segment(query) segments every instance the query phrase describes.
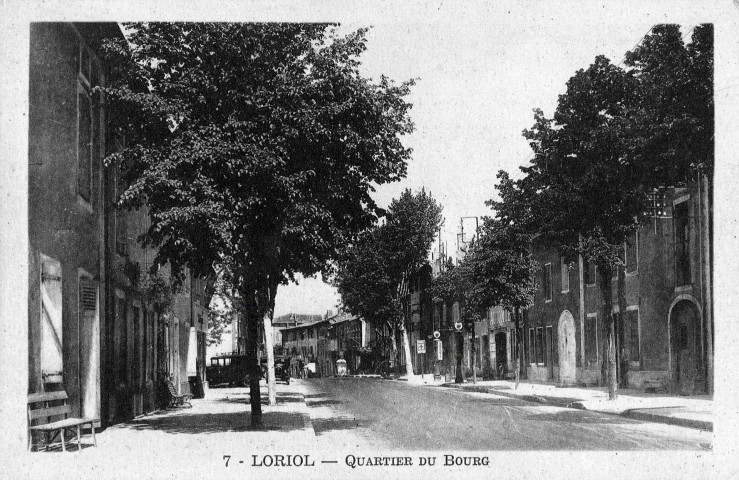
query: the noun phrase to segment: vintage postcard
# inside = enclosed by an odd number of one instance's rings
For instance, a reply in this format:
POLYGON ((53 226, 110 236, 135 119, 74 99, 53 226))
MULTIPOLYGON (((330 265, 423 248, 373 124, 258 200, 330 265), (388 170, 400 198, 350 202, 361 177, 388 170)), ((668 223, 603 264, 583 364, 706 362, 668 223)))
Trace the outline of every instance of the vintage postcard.
POLYGON ((0 126, 3 160, 0 255, 2 467, 18 478, 419 478, 723 478, 736 471, 735 297, 736 221, 731 198, 737 173, 735 116, 739 97, 739 2, 726 1, 618 4, 575 2, 144 2, 2 3, 0 126))

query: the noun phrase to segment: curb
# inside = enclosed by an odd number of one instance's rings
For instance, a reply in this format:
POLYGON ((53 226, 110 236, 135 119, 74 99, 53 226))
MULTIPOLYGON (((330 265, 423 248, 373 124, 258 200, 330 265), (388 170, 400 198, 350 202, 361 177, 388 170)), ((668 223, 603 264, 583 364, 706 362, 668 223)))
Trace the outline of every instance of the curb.
POLYGON ((305 397, 303 394, 303 404, 305 411, 301 412, 303 419, 304 426, 303 428, 306 433, 315 437, 316 435, 314 427, 310 418, 310 412, 309 414, 307 403, 305 403, 305 397))
POLYGON ((613 412, 597 410, 588 410, 581 402, 551 401, 544 397, 533 395, 517 395, 490 387, 467 387, 455 384, 441 384, 442 387, 458 389, 482 393, 490 393, 511 398, 520 399, 526 401, 562 407, 618 416, 647 422, 667 424, 708 431, 713 431, 713 422, 707 421, 664 416, 652 414, 640 411, 644 409, 631 409, 620 412, 613 412))
POLYGON ((637 420, 674 425, 706 431, 713 432, 713 422, 707 421, 674 417, 669 417, 660 415, 656 415, 641 411, 643 409, 635 409, 631 410, 627 410, 620 415, 622 416, 637 420))
POLYGON ((503 390, 497 390, 492 387, 465 386, 457 384, 443 384, 439 386, 447 388, 453 388, 480 393, 489 393, 530 402, 567 407, 569 405, 564 402, 551 402, 543 397, 532 395, 516 395, 503 390))

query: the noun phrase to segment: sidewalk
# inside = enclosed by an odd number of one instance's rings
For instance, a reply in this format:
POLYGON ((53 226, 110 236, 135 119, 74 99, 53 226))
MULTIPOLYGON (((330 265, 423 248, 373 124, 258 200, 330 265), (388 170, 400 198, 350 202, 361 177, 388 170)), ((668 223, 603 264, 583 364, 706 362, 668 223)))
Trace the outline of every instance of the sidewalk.
MULTIPOLYGON (((205 398, 192 400, 193 407, 173 409, 139 417, 133 420, 110 427, 100 434, 98 439, 99 449, 117 448, 121 445, 128 445, 136 449, 150 450, 156 444, 188 450, 195 443, 201 442, 203 433, 208 435, 207 449, 216 452, 221 451, 253 449, 254 444, 269 450, 276 446, 291 446, 299 450, 313 445, 315 435, 313 431, 304 397, 303 387, 298 381, 289 385, 277 384, 277 406, 268 406, 266 388, 262 387, 262 400, 263 430, 252 430, 250 426, 249 399, 248 388, 214 388, 209 390, 205 398), (152 433, 144 437, 136 434, 142 430, 152 433), (142 440, 152 442, 152 446, 140 445, 142 440)), ((203 445, 197 448, 202 451, 203 445)))
MULTIPOLYGON (((126 422, 108 427, 97 435, 97 448, 93 447, 90 440, 84 441, 80 452, 74 444, 66 453, 56 450, 49 452, 33 452, 13 460, 17 470, 28 476, 20 478, 47 478, 51 475, 62 476, 69 471, 74 477, 132 479, 164 478, 179 479, 201 478, 242 479, 254 462, 276 462, 279 455, 301 455, 305 462, 315 462, 319 447, 305 400, 305 385, 300 381, 277 385, 277 405, 267 406, 266 387, 262 385, 262 406, 264 430, 250 430, 249 396, 247 388, 211 388, 204 398, 192 400, 192 408, 176 408, 141 416, 126 422)), ((317 478, 318 470, 305 470, 307 479, 317 478)), ((260 470, 268 478, 275 468, 260 470)))
POLYGON ((540 403, 617 415, 644 421, 663 423, 711 431, 713 430, 713 400, 708 396, 673 396, 666 394, 651 394, 631 389, 620 389, 616 401, 609 401, 606 387, 581 388, 577 387, 559 387, 555 385, 521 382, 516 390, 514 381, 479 381, 475 384, 467 382, 463 384, 442 383, 441 386, 449 388, 461 388, 465 390, 500 395, 540 403))

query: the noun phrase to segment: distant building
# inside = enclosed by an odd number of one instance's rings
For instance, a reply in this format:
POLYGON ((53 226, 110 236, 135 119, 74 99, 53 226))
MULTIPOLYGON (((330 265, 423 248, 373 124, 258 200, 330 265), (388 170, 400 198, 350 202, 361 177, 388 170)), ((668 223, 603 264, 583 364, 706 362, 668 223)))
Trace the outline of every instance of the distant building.
POLYGON ((275 317, 272 322, 273 332, 273 340, 274 346, 282 348, 282 332, 285 328, 297 326, 299 325, 313 323, 324 318, 320 315, 316 315, 296 314, 292 313, 275 317))

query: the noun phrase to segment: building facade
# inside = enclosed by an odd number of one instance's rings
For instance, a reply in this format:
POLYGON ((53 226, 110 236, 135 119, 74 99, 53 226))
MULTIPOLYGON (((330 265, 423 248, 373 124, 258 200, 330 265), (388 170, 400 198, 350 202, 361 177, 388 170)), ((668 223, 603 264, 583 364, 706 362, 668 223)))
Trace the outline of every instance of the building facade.
MULTIPOLYGON (((139 246, 136 238, 148 228, 148 214, 145 209, 128 212, 114 208, 122 187, 116 167, 104 167, 102 159, 123 145, 107 128, 107 117, 112 116, 96 87, 104 87, 107 69, 99 54, 103 39, 124 37, 116 23, 32 23, 30 28, 29 111, 29 205, 28 392, 66 390, 73 415, 99 418, 103 427, 157 409, 156 386, 157 370, 173 376, 180 391, 189 391, 189 378, 202 374, 204 362, 209 298, 203 281, 187 277, 185 288, 173 297, 172 308, 162 312, 147 287, 152 281, 147 273, 156 252, 139 246)), ((166 267, 156 276, 169 285, 166 267)))
MULTIPOLYGON (((710 231, 711 218, 706 191, 697 183, 694 187, 662 190, 654 196, 654 208, 648 219, 625 244, 623 299, 619 300, 617 275, 611 279, 612 315, 623 309, 622 322, 616 321, 617 370, 619 382, 623 387, 636 388, 663 386, 682 393, 712 392, 713 321, 711 313, 712 260, 710 249, 712 235, 710 231)), ((599 384, 606 345, 604 304, 596 266, 581 259, 570 261, 545 245, 533 244, 532 251, 541 265, 533 306, 528 310, 525 328, 527 371, 528 379, 565 384, 599 384)))
POLYGON ((106 310, 104 288, 106 282, 104 232, 105 193, 102 160, 106 152, 105 108, 94 88, 105 83, 105 67, 98 56, 100 38, 122 35, 116 24, 82 24, 32 23, 30 29, 29 155, 28 234, 29 241, 28 316, 29 369, 28 392, 64 390, 68 393, 73 415, 101 418, 101 337, 104 332, 103 316, 106 310))

